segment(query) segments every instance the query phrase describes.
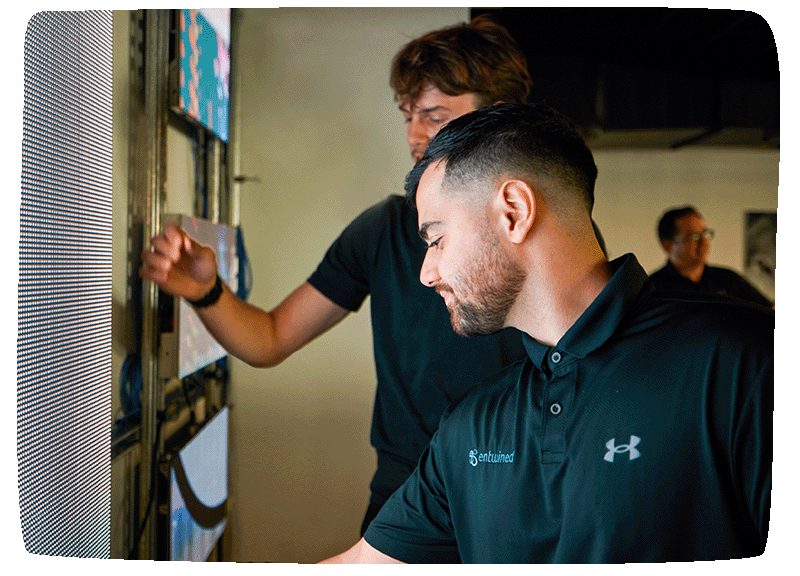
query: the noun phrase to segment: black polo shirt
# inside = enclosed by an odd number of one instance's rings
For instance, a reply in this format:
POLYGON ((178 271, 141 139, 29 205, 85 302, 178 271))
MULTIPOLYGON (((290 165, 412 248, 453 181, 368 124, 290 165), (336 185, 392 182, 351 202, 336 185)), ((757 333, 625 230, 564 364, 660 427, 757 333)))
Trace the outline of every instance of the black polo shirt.
POLYGON ((697 292, 720 294, 743 299, 767 307, 771 307, 772 303, 744 278, 734 271, 726 268, 706 265, 700 280, 696 283, 680 274, 675 266, 668 260, 665 266, 650 275, 650 280, 657 289, 666 291, 697 292))
POLYGON ((381 505, 409 476, 438 426, 442 414, 451 402, 462 397, 472 387, 525 355, 519 331, 510 328, 496 335, 473 338, 461 337, 454 332, 443 299, 433 290, 422 285, 419 276, 426 249, 418 234, 417 211, 402 196, 391 196, 362 213, 342 232, 308 281, 330 300, 348 310, 357 311, 369 294, 377 384, 370 441, 377 451, 377 469, 371 484, 373 505, 381 505))
POLYGON ((409 562, 530 563, 630 562, 728 559, 762 554, 767 538, 771 481, 774 312, 716 296, 687 294, 677 299, 656 293, 633 254, 613 261, 614 276, 599 296, 553 348, 523 336, 528 356, 475 390, 448 412, 412 476, 388 501, 365 535, 367 542, 390 557, 409 562))

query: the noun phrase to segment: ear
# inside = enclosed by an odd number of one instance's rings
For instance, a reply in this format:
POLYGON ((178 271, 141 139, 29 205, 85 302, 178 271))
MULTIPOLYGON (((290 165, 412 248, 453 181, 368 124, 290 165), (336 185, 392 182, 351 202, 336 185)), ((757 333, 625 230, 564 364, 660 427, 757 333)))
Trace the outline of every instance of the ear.
POLYGON ((536 196, 530 185, 521 180, 511 179, 503 182, 500 186, 493 202, 494 211, 500 226, 500 232, 506 235, 510 242, 520 245, 525 239, 533 226, 536 216, 536 196))
POLYGON ((673 241, 671 240, 666 239, 661 241, 662 246, 664 250, 667 254, 671 253, 671 250, 673 245, 673 241))

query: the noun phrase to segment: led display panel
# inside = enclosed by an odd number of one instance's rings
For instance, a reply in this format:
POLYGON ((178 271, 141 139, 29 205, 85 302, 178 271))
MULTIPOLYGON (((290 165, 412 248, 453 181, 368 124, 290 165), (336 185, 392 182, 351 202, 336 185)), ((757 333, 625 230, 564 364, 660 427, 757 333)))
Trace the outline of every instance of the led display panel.
POLYGON ((209 130, 226 143, 228 139, 230 96, 230 9, 186 9, 178 10, 178 94, 177 110, 181 113, 209 130))

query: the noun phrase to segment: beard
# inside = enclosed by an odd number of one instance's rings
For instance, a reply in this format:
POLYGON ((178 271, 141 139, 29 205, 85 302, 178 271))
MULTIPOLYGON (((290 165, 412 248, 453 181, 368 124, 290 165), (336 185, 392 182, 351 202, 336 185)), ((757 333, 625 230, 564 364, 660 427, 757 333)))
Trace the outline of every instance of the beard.
POLYGON ((526 278, 526 274, 522 267, 500 248, 495 236, 487 229, 482 236, 481 249, 455 277, 451 284, 438 284, 437 291, 444 298, 451 317, 451 323, 455 332, 463 336, 473 336, 493 334, 504 328, 507 316, 519 293, 526 278))

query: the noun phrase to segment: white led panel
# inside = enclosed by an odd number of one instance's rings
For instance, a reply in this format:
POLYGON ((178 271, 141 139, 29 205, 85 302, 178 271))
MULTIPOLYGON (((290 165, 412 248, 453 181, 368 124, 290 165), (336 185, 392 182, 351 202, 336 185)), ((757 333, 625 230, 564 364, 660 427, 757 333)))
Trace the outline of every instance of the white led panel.
POLYGON ((76 12, 38 12, 31 18, 26 32, 19 257, 17 368, 17 443, 20 516, 24 544, 28 552, 47 555, 108 558, 110 554, 110 440, 111 342, 112 14, 109 10, 76 12))

